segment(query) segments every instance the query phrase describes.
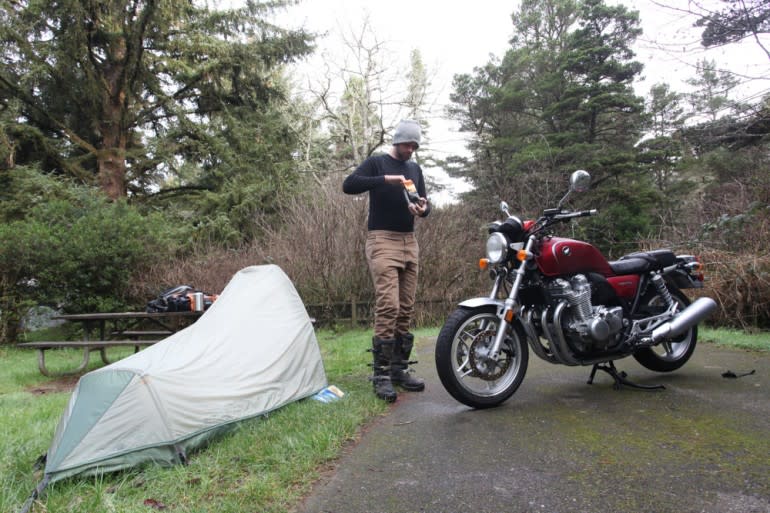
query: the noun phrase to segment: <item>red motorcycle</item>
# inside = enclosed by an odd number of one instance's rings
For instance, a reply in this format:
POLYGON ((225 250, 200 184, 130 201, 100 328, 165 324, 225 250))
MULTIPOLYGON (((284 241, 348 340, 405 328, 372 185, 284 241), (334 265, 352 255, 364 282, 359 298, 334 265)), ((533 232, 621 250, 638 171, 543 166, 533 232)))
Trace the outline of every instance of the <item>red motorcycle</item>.
POLYGON ((634 384, 615 368, 614 361, 631 355, 647 369, 660 372, 674 371, 684 365, 692 355, 697 343, 697 324, 713 312, 717 304, 710 298, 702 297, 691 303, 681 289, 703 287, 701 263, 692 255, 677 255, 667 249, 632 253, 610 262, 595 248, 586 242, 553 236, 552 227, 576 218, 595 215, 597 210, 573 211, 561 209, 570 192, 583 192, 589 188, 591 177, 586 171, 578 170, 570 176, 570 189, 555 208, 545 210, 540 218, 523 222, 509 213, 507 203, 500 203, 507 220, 490 224, 485 258, 480 260, 481 269, 488 269, 494 284, 489 296, 464 300, 447 319, 439 334, 435 350, 435 360, 441 383, 456 400, 475 408, 493 408, 508 399, 522 383, 528 366, 529 348, 539 357, 551 363, 573 366, 593 366, 588 383, 592 383, 598 369, 608 373, 614 380, 616 387, 663 388, 656 386, 634 384))

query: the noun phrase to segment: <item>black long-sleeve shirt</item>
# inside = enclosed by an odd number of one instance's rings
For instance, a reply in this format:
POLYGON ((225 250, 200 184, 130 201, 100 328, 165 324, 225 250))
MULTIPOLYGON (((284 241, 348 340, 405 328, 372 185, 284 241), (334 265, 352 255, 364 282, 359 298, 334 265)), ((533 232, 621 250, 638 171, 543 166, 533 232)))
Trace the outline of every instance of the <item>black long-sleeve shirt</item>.
MULTIPOLYGON (((404 186, 400 184, 389 184, 385 182, 384 175, 401 175, 413 181, 420 197, 427 197, 422 170, 419 165, 412 161, 402 161, 394 158, 387 154, 383 154, 368 158, 351 174, 343 181, 343 192, 350 194, 358 194, 369 191, 369 207, 368 230, 386 230, 400 232, 414 232, 414 216, 408 211, 408 203, 404 193, 404 186)), ((429 203, 423 217, 427 216, 430 211, 429 203)))

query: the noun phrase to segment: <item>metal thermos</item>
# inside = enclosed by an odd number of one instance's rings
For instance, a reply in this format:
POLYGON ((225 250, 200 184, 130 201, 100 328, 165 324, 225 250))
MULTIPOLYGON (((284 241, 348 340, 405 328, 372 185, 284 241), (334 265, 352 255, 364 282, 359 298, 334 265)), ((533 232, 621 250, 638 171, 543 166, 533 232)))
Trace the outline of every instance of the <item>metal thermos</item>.
POLYGON ((197 312, 203 311, 205 307, 204 302, 204 294, 201 292, 196 292, 192 294, 193 304, 193 310, 197 312))

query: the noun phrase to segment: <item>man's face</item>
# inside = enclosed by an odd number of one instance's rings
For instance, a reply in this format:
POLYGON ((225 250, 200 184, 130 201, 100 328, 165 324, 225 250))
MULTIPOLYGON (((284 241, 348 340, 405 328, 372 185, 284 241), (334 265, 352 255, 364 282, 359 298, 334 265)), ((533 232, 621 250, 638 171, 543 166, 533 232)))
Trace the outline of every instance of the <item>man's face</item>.
POLYGON ((400 160, 405 161, 409 160, 414 152, 418 148, 417 144, 410 142, 405 143, 400 143, 395 145, 396 153, 399 159, 400 160))

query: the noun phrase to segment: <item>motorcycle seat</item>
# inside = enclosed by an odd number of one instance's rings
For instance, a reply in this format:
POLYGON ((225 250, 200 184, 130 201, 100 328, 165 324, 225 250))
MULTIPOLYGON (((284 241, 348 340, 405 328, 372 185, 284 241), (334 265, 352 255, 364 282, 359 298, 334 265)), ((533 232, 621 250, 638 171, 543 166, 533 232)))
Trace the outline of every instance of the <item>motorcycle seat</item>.
POLYGON ((628 274, 635 274, 652 270, 659 270, 674 264, 676 261, 676 257, 672 250, 665 249, 642 252, 637 252, 626 255, 620 258, 620 260, 609 262, 611 268, 617 275, 628 274))

